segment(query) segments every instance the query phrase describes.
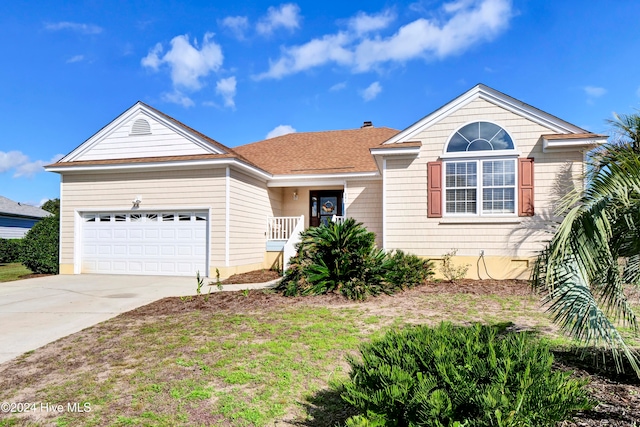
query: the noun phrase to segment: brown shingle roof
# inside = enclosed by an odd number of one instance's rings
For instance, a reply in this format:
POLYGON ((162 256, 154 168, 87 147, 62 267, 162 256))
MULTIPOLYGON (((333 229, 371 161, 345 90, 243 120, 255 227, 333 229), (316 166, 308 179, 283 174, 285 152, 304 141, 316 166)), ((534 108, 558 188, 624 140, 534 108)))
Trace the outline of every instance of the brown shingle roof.
POLYGON ((234 151, 259 167, 275 175, 320 174, 364 172, 378 171, 375 161, 368 150, 377 146, 397 134, 399 130, 383 127, 366 127, 358 129, 333 131, 293 133, 234 148, 234 151))

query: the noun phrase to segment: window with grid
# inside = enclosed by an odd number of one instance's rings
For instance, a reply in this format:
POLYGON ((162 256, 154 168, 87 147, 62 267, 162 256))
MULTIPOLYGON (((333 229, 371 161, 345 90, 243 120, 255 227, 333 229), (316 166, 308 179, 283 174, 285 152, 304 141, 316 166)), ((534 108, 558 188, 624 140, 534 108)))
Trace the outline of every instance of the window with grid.
POLYGON ((496 160, 452 161, 445 163, 445 213, 450 214, 515 214, 516 168, 516 160, 512 159, 496 160), (482 174, 482 180, 477 179, 478 169, 482 174))
POLYGON ((503 128, 496 124, 484 121, 468 123, 455 132, 449 140, 445 152, 450 159, 444 162, 444 213, 452 215, 473 215, 516 214, 516 159, 513 153, 515 148, 512 138, 503 128))

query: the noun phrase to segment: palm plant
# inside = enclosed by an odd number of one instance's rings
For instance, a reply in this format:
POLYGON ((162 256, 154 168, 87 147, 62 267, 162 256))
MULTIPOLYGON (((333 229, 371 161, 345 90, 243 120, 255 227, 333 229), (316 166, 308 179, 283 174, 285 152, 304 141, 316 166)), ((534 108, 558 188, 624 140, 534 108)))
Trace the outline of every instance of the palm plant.
POLYGON ((567 196, 562 205, 564 219, 558 227, 554 236, 537 260, 533 274, 533 286, 546 293, 545 300, 557 323, 572 336, 588 344, 603 344, 612 350, 617 369, 621 370, 622 355, 626 356, 634 370, 640 377, 640 368, 636 352, 628 347, 616 326, 624 324, 638 331, 638 321, 625 292, 627 286, 640 286, 640 116, 619 116, 612 122, 618 134, 618 138, 594 151, 590 156, 585 188, 567 196))

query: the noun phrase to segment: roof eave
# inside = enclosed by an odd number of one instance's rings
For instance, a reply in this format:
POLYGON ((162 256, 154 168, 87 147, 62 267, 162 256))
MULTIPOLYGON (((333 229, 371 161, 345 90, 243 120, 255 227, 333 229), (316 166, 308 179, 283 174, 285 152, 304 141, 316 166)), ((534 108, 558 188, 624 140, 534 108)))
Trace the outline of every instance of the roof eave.
POLYGON ((219 159, 189 160, 161 161, 156 161, 133 163, 103 164, 95 165, 60 165, 60 163, 49 165, 44 167, 46 171, 57 173, 84 173, 88 172, 101 173, 136 170, 143 171, 180 169, 209 166, 235 166, 248 172, 264 180, 270 179, 272 175, 254 166, 235 158, 221 158, 219 159))

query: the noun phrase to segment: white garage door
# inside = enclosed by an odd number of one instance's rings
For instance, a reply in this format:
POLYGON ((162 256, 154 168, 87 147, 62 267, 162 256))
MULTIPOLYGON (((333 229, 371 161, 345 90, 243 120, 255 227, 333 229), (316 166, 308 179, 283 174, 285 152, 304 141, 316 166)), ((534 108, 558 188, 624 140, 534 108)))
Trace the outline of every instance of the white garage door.
POLYGON ((82 214, 82 273, 164 275, 195 275, 199 271, 204 277, 206 274, 207 232, 207 212, 150 212, 116 213, 82 214))

